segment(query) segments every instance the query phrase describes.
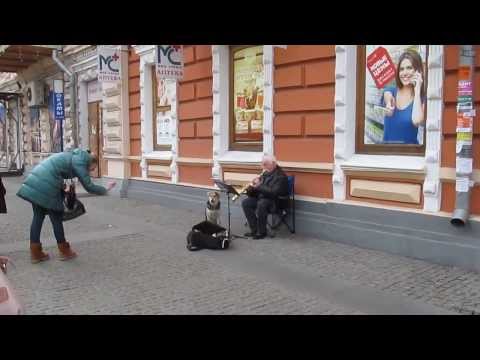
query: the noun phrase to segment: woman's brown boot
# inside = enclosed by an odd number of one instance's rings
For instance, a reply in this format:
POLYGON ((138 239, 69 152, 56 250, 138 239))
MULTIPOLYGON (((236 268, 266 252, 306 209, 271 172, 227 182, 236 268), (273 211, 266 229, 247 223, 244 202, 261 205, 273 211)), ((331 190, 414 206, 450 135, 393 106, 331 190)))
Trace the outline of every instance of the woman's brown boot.
POLYGON ((59 260, 63 261, 72 259, 76 257, 78 255, 70 249, 70 245, 69 243, 65 241, 65 242, 58 243, 58 248, 60 253, 60 257, 59 260))
POLYGON ((44 261, 49 260, 49 255, 43 252, 41 243, 30 243, 31 262, 34 264, 37 263, 44 261))

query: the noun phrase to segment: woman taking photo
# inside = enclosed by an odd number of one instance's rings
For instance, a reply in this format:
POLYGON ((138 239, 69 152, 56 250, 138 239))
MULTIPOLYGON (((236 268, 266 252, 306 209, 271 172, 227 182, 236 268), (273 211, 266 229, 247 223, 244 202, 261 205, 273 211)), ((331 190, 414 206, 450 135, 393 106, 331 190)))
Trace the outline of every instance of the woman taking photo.
POLYGON ((385 88, 382 99, 384 105, 387 110, 384 120, 384 143, 411 144, 419 144, 418 137, 418 127, 424 123, 425 119, 425 99, 424 74, 421 57, 415 50, 407 50, 400 56, 396 72, 396 87, 389 87, 385 88))
POLYGON ((107 188, 96 185, 92 182, 89 172, 95 170, 98 164, 98 158, 86 151, 79 149, 73 151, 55 154, 46 159, 34 168, 20 188, 17 195, 32 204, 33 212, 33 218, 30 231, 30 250, 32 263, 36 263, 50 259, 49 255, 43 252, 40 237, 42 227, 45 216, 49 215, 53 228, 60 255, 60 260, 68 260, 76 257, 76 253, 70 249, 70 245, 65 239, 63 224, 63 213, 64 209, 63 196, 64 180, 77 177, 87 192, 99 195, 104 195, 115 186, 115 182, 110 182, 107 188))

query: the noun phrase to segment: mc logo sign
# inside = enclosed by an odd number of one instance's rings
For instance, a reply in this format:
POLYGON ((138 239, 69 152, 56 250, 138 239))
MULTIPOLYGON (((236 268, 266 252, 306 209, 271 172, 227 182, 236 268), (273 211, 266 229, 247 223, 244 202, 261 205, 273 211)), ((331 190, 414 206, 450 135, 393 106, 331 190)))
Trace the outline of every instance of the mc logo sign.
POLYGON ((109 71, 113 72, 118 73, 119 71, 118 67, 115 67, 115 65, 118 65, 117 61, 119 57, 118 57, 116 53, 112 56, 109 56, 105 57, 101 55, 99 57, 100 62, 99 67, 100 67, 100 71, 102 71, 105 65, 107 67, 109 71), (113 61, 113 66, 112 64, 113 61))
POLYGON ((98 79, 101 81, 116 81, 120 80, 120 58, 117 50, 106 48, 100 48, 98 52, 98 69, 99 75, 98 79))
POLYGON ((178 66, 182 65, 182 60, 181 58, 183 54, 181 54, 181 46, 169 45, 165 46, 159 45, 157 53, 158 58, 157 60, 159 64, 166 65, 171 65, 178 66))
POLYGON ((183 47, 179 45, 157 45, 156 50, 156 58, 157 74, 159 78, 164 79, 179 79, 183 77, 183 47))

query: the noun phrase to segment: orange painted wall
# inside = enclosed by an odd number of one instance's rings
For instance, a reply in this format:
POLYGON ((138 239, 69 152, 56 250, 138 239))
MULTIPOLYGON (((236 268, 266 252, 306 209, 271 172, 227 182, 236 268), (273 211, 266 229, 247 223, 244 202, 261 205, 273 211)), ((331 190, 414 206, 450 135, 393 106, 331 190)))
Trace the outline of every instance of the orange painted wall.
MULTIPOLYGON (((456 197, 455 188, 455 183, 451 183, 443 182, 442 187, 442 206, 441 210, 447 212, 453 212, 455 205, 455 195, 456 197)), ((471 190, 470 207, 471 214, 480 215, 480 186, 476 186, 471 190)))
MULTIPOLYGON (((456 45, 448 45, 444 47, 445 55, 444 102, 442 137, 442 156, 441 167, 455 168, 456 164, 456 153, 455 149, 456 143, 456 112, 457 86, 458 78, 457 74, 459 62, 459 47, 456 45)), ((455 204, 455 183, 442 183, 442 201, 441 210, 449 212, 453 211, 455 204)), ((474 131, 473 148, 474 158, 473 165, 474 169, 480 169, 480 127, 478 123, 480 119, 480 114, 474 118, 474 131)), ((480 47, 477 47, 476 52, 474 90, 475 105, 479 110, 480 96, 480 47)), ((471 204, 471 212, 474 214, 480 214, 480 187, 476 186, 472 191, 471 204)))
POLYGON ((181 182, 185 183, 189 183, 199 185, 206 185, 210 186, 214 184, 211 179, 212 175, 211 171, 212 171, 210 166, 183 165, 179 165, 178 169, 181 181, 181 182))
POLYGON ((310 173, 304 172, 298 172, 288 171, 287 174, 295 176, 295 194, 300 195, 316 197, 325 198, 333 198, 332 178, 331 174, 310 173))
POLYGON ((142 173, 140 165, 140 162, 136 161, 132 161, 131 163, 130 161, 130 176, 133 177, 142 177, 142 173))
MULTIPOLYGON (((211 45, 185 45, 184 50, 184 59, 185 65, 183 78, 179 83, 178 97, 179 101, 178 113, 179 123, 179 157, 211 159, 213 152, 212 126, 213 122, 212 105, 213 98, 212 93, 212 60, 211 45)), ((179 181, 200 184, 211 185, 211 168, 183 165, 179 169, 179 181), (198 176, 193 175, 198 171, 198 176)))
MULTIPOLYGON (((334 105, 335 83, 335 45, 288 45, 287 49, 275 48, 274 93, 274 133, 275 137, 274 146, 275 154, 279 161, 300 162, 319 162, 332 163, 334 154, 334 105)), ((297 194, 304 195, 332 198, 333 194, 332 185, 332 178, 331 174, 297 173, 297 194)))

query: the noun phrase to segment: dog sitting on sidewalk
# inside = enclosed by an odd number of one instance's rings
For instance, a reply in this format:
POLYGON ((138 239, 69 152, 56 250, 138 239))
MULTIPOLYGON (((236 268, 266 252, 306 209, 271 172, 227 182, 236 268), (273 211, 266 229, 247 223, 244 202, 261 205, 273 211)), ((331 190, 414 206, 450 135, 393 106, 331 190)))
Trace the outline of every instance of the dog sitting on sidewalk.
POLYGON ((208 198, 205 211, 206 220, 214 224, 219 225, 220 225, 220 194, 217 192, 212 191, 207 193, 208 198))

